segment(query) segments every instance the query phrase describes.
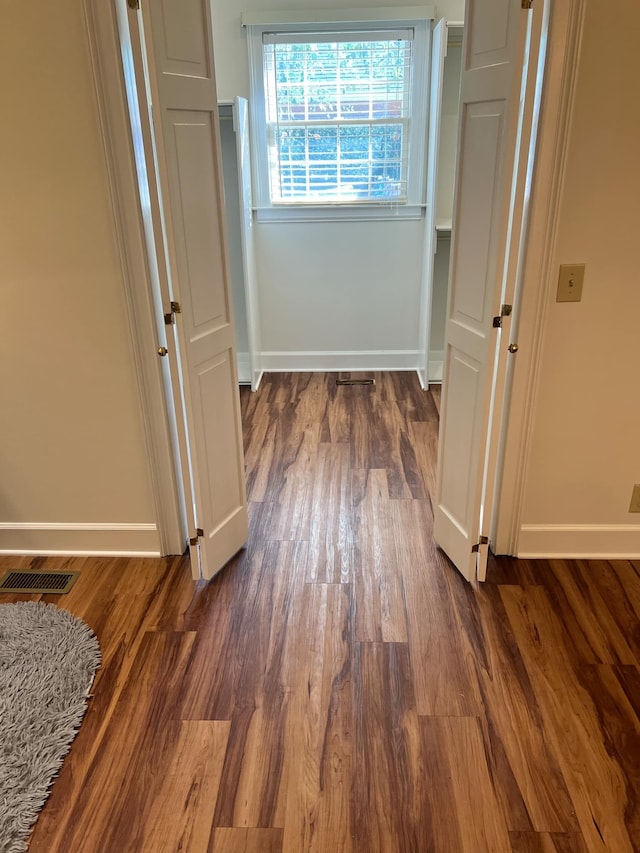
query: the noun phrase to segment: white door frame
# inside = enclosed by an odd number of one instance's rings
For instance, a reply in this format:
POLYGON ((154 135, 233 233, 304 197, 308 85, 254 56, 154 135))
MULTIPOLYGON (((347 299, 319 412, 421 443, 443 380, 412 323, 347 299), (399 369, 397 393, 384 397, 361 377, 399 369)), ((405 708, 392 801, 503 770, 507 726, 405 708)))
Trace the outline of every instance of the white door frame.
MULTIPOLYGON (((137 183, 125 90, 122 77, 115 9, 112 0, 83 0, 110 191, 115 233, 121 268, 148 457, 150 481, 154 495, 159 535, 163 554, 183 552, 188 534, 181 505, 182 491, 176 466, 168 401, 157 347, 162 345, 158 332, 137 183)), ((518 338, 520 349, 503 415, 503 477, 497 484, 494 551, 517 555, 517 544, 543 342, 547 300, 553 277, 551 268, 564 177, 584 13, 585 0, 571 0, 566 4, 552 4, 551 34, 539 137, 538 159, 534 177, 528 248, 523 277, 523 301, 518 338)))
POLYGON ((175 430, 172 422, 173 404, 157 349, 166 344, 154 302, 152 281, 148 262, 145 226, 141 209, 126 94, 122 71, 115 3, 111 0, 83 0, 89 45, 97 96, 97 107, 102 134, 118 252, 120 257, 122 277, 147 451, 150 480, 153 491, 162 555, 184 553, 189 535, 186 525, 180 469, 176 463, 175 430))
POLYGON ((418 347, 418 375, 422 389, 427 390, 429 383, 432 307, 434 292, 434 281, 435 259, 438 244, 436 207, 443 92, 444 66, 448 43, 448 22, 442 18, 436 22, 432 22, 431 39, 431 54, 429 58, 429 99, 428 121, 426 137, 426 205, 424 211, 424 231, 422 273, 420 287, 420 301, 418 347))
POLYGON ((251 382, 251 391, 257 391, 263 376, 262 363, 259 300, 257 277, 255 242, 255 224, 252 206, 252 161, 250 147, 250 135, 248 123, 249 107, 247 99, 237 95, 232 104, 233 123, 236 141, 236 157, 238 180, 240 225, 247 333, 251 382))
POLYGON ((501 421, 500 449, 497 460, 491 541, 494 553, 517 556, 520 525, 527 475, 550 293, 555 285, 556 272, 553 267, 558 223, 567 163, 569 138, 579 64, 586 0, 570 0, 566 3, 552 3, 545 75, 545 84, 539 125, 535 168, 532 180, 528 227, 525 236, 526 248, 520 273, 521 301, 518 328, 514 330, 519 348, 506 388, 501 421))

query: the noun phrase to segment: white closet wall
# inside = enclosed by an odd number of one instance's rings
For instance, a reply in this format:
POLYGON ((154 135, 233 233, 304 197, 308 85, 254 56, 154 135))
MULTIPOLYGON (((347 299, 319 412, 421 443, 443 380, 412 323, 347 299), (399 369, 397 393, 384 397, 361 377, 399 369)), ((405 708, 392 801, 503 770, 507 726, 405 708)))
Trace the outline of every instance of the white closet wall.
POLYGON ((462 56, 462 27, 449 27, 447 54, 444 64, 438 175, 437 204, 437 220, 444 225, 451 222, 453 207, 459 116, 458 115, 459 106, 462 56))
MULTIPOLYGON (((418 324, 424 224, 420 220, 398 221, 371 222, 255 223, 262 336, 261 360, 265 370, 326 369, 416 369, 418 362, 418 324)), ((440 382, 448 279, 448 263, 456 154, 461 52, 461 28, 449 32, 449 43, 444 72, 436 217, 441 227, 434 267, 434 283, 432 301, 429 381, 440 382)), ((238 354, 239 381, 250 382, 246 308, 242 258, 236 138, 230 105, 220 104, 220 119, 230 261, 238 354)))
POLYGON ((247 316, 243 268, 238 181, 237 150, 236 135, 233 124, 233 110, 231 105, 219 104, 219 119, 222 154, 229 257, 234 316, 234 324, 236 335, 238 379, 241 384, 247 384, 251 382, 248 348, 247 316))
POLYGON ((462 27, 450 27, 448 45, 444 66, 438 174, 436 217, 438 225, 438 243, 434 266, 434 274, 430 336, 430 382, 437 383, 442 379, 444 338, 449 270, 450 236, 455 178, 458 126, 458 116, 462 54, 462 27))

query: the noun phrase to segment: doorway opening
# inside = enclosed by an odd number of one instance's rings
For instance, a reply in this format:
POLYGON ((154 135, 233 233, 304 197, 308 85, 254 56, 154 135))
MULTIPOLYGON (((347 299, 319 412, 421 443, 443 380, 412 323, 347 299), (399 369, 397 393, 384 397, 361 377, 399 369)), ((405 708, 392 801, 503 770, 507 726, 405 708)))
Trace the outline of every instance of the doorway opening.
MULTIPOLYGON (((159 260, 163 259, 173 277, 179 280, 182 293, 186 293, 187 297, 182 300, 181 315, 175 323, 170 322, 168 326, 168 334, 173 337, 171 342, 174 348, 168 346, 169 363, 175 362, 183 391, 179 402, 185 410, 190 409, 189 418, 196 435, 203 422, 209 423, 207 412, 215 413, 230 412, 234 410, 233 399, 236 393, 230 390, 232 385, 237 384, 235 358, 232 333, 227 331, 231 314, 227 295, 222 295, 217 306, 212 303, 216 301, 207 289, 202 291, 202 298, 193 299, 194 291, 188 288, 195 283, 190 278, 194 269, 199 272, 207 268, 209 277, 212 268, 215 264, 215 258, 203 255, 195 264, 191 264, 192 259, 187 250, 195 246, 188 243, 194 232, 188 229, 193 227, 197 233, 199 219, 189 221, 187 230, 176 227, 175 212, 179 210, 186 211, 184 201, 187 196, 180 194, 188 190, 189 212, 195 209, 191 202, 196 198, 198 204, 207 204, 206 199, 215 199, 215 205, 207 211, 219 232, 221 210, 219 189, 222 184, 222 176, 216 173, 217 156, 213 156, 210 161, 210 166, 203 170, 193 169, 194 155, 202 154, 205 148, 210 155, 212 122, 219 120, 217 99, 208 100, 205 111, 207 116, 204 124, 200 119, 196 120, 195 113, 202 114, 201 108, 195 111, 190 107, 182 107, 170 104, 167 99, 173 92, 167 81, 177 74, 175 67, 161 68, 163 58, 154 54, 146 81, 151 81, 149 85, 150 91, 145 91, 146 97, 154 103, 154 120, 160 114, 161 120, 155 122, 157 132, 155 136, 149 131, 148 135, 152 137, 151 154, 145 154, 153 160, 154 168, 159 176, 158 196, 163 208, 163 213, 160 217, 160 231, 164 240, 165 252, 157 253, 159 260), (194 307, 218 310, 218 317, 223 318, 216 328, 225 327, 225 342, 215 353, 211 351, 210 356, 197 365, 190 356, 196 356, 197 345, 190 355, 189 349, 203 340, 199 336, 199 319, 193 313, 194 307), (212 404, 209 409, 198 399, 194 405, 194 399, 207 389, 215 395, 222 390, 228 397, 226 405, 212 404), (173 168, 171 157, 180 159, 179 168, 173 168), (199 128, 205 126, 207 121, 209 132, 201 136, 199 128), (190 262, 185 266, 181 266, 181 261, 188 257, 190 262), (220 377, 220 383, 216 385, 215 377, 220 377), (224 352, 222 361, 216 359, 224 352), (204 192, 208 187, 215 192, 204 192), (220 368, 219 372, 215 375, 216 368, 220 368)), ((500 253, 500 245, 503 234, 499 227, 506 219, 502 216, 505 200, 511 202, 513 198, 511 186, 507 187, 505 175, 509 176, 509 168, 502 166, 495 174, 495 181, 485 187, 491 190, 500 189, 498 195, 489 193, 487 197, 499 197, 499 207, 483 220, 491 223, 490 232, 486 235, 488 242, 487 252, 496 260, 496 252, 500 253)), ((480 447, 485 445, 487 422, 483 403, 474 412, 477 423, 468 435, 454 428, 451 435, 447 434, 447 439, 472 442, 472 468, 471 475, 475 483, 482 479, 482 464, 478 461, 482 457, 486 460, 486 454, 479 453, 480 447), (474 467, 477 460, 478 468, 474 467)), ((209 464, 208 470, 210 474, 215 470, 219 473, 219 465, 226 465, 230 474, 233 467, 229 460, 240 459, 242 455, 235 455, 225 452, 220 456, 220 449, 206 444, 211 439, 201 432, 200 450, 196 455, 203 451, 207 463, 212 463, 217 451, 216 465, 209 464)), ((188 513, 190 507, 195 508, 201 506, 201 499, 211 484, 211 480, 204 476, 205 487, 199 486, 194 481, 202 474, 203 468, 197 464, 190 467, 198 470, 200 474, 193 473, 191 485, 194 499, 185 501, 188 513)), ((468 506, 466 531, 469 547, 476 535, 477 522, 480 517, 475 500, 475 488, 465 490, 469 494, 474 493, 474 502, 468 506)), ((160 35, 167 35, 163 30, 164 22, 161 18, 155 19, 155 15, 165 14, 148 8, 142 8, 148 19, 146 28, 148 33, 160 27, 160 35)), ((286 369, 285 365, 276 363, 282 354, 268 349, 269 341, 265 339, 261 355, 270 355, 271 363, 261 365, 265 370, 286 369)), ((501 158, 504 151, 499 146, 503 144, 510 146, 509 151, 515 150, 516 139, 506 132, 495 138, 499 144, 496 154, 496 163, 503 163, 501 158)), ((198 549, 202 549, 201 535, 206 539, 209 526, 200 527, 194 510, 193 526, 187 519, 187 525, 196 534, 189 539, 195 539, 198 549)), ((524 46, 520 36, 523 29, 520 25, 513 22, 511 5, 505 2, 504 13, 509 21, 510 35, 515 33, 520 41, 519 49, 524 46)), ((472 49, 478 48, 479 54, 487 55, 487 38, 493 37, 482 29, 477 29, 475 33, 480 33, 484 42, 480 45, 472 45, 472 49)), ((236 472, 233 476, 237 496, 240 500, 245 486, 239 485, 241 468, 236 464, 236 472)), ((234 427, 233 415, 223 430, 229 440, 237 430, 234 427)), ((138 35, 142 40, 148 37, 142 31, 142 19, 136 14, 134 26, 140 27, 138 35)), ((221 242, 222 249, 217 260, 224 266, 227 262, 225 255, 224 242, 221 242)), ((181 453, 181 460, 193 458, 193 448, 190 444, 186 453, 181 453)), ((494 300, 494 292, 485 291, 486 304, 490 305, 494 300)), ((334 369, 335 365, 312 364, 313 369, 334 369)), ((306 247, 302 239, 299 244, 293 245, 293 250, 305 252, 306 247)), ((475 14, 482 15, 481 8, 482 4, 479 0, 477 7, 470 7, 475 14)), ((340 262, 340 242, 336 241, 336 262, 340 262)), ((220 524, 226 519, 219 519, 217 524, 210 528, 212 533, 220 529, 220 524)), ((492 371, 482 366, 483 381, 492 371)), ((278 254, 283 247, 275 242, 272 251, 278 254)), ((509 62, 505 64, 506 79, 510 79, 509 62)), ((156 39, 157 33, 149 37, 160 45, 163 39, 156 39)), ((400 363, 407 353, 397 353, 400 363)), ((456 376, 450 370, 448 375, 450 380, 456 376)), ((491 123, 492 116, 488 113, 486 117, 490 120, 484 127, 491 123)), ((469 553, 475 553, 475 546, 469 548, 469 553)), ((182 78, 188 76, 193 80, 193 75, 178 75, 182 78)), ((209 245, 205 248, 210 253, 213 248, 209 245)), ((354 369, 359 369, 364 365, 353 365, 354 369)), ((484 396, 488 386, 481 389, 484 396)), ((396 363, 393 367, 407 367, 396 363)), ((235 425, 239 425, 239 418, 235 418, 235 425)), ((171 296, 171 288, 167 287, 168 295, 171 296)), ((486 171, 478 174, 494 174, 486 171)), ((454 424, 465 420, 464 416, 454 424)), ((206 23, 210 23, 206 12, 206 23)), ((215 97, 215 86, 211 88, 215 97)), ((432 232, 431 237, 433 246, 434 236, 432 232)), ((266 265, 271 270, 271 262, 266 265)), ((457 454, 461 459, 465 454, 457 454)), ((468 216, 469 209, 465 208, 468 216)), ((390 321, 394 318, 386 317, 390 321)), ((451 393, 445 396, 452 397, 451 393)))
POLYGON ((416 370, 424 387, 442 381, 445 325, 458 125, 458 112, 463 29, 461 23, 441 21, 433 30, 429 78, 423 84, 432 108, 425 130, 426 214, 422 210, 415 221, 395 221, 393 210, 380 221, 330 222, 316 210, 312 219, 299 210, 282 221, 265 216, 250 186, 256 169, 242 172, 240 164, 247 161, 250 144, 248 123, 240 133, 236 114, 244 98, 219 103, 221 147, 227 209, 227 230, 238 354, 238 374, 241 382, 251 382, 255 388, 262 370, 416 370), (251 326, 261 328, 261 347, 255 348, 252 341, 251 326), (243 210, 243 200, 248 200, 249 210, 243 210), (259 365, 250 373, 248 363, 259 365))

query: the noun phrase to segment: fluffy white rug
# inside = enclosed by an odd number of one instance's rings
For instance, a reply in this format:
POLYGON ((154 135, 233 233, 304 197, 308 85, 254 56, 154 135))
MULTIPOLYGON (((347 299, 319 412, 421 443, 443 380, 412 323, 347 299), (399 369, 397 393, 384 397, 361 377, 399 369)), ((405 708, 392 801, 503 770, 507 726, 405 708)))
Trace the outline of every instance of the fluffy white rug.
POLYGON ((99 643, 90 628, 70 613, 53 605, 33 602, 0 605, 0 853, 19 853, 27 849, 25 839, 48 795, 51 784, 69 749, 86 710, 89 693, 100 659, 99 643))

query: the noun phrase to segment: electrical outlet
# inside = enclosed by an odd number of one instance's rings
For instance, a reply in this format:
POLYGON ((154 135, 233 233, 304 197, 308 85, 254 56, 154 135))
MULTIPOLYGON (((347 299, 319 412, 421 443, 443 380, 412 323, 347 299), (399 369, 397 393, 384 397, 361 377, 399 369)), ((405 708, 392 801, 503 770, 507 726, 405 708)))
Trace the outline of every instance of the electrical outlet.
POLYGON ((640 513, 640 484, 634 484, 629 510, 630 513, 640 513))
POLYGON ((585 264, 573 264, 571 265, 560 265, 556 302, 577 302, 581 301, 585 269, 585 264))

